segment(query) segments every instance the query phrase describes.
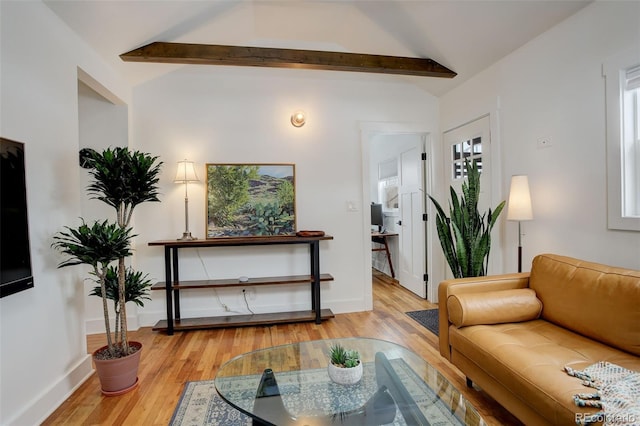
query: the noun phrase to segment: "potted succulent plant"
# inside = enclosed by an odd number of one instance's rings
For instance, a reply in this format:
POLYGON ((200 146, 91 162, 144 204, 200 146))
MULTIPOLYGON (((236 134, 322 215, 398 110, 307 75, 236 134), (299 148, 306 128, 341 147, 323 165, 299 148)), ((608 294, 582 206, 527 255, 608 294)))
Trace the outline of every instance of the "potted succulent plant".
POLYGON ((106 331, 107 345, 95 351, 93 357, 104 395, 118 395, 134 388, 137 384, 137 372, 142 345, 138 342, 129 342, 127 335, 127 325, 126 302, 133 302, 142 307, 144 299, 148 299, 148 291, 151 284, 145 275, 126 267, 125 259, 131 255, 131 240, 134 236, 129 226, 134 208, 142 202, 159 200, 157 186, 161 163, 154 156, 125 148, 110 148, 100 152, 86 148, 80 151, 80 165, 88 170, 93 179, 88 188, 89 194, 113 207, 116 212, 116 222, 96 221, 90 225, 83 220, 78 228, 67 227, 55 235, 52 246, 70 257, 58 265, 63 267, 81 264, 88 265, 92 268, 90 273, 97 284, 90 294, 101 297, 106 331), (110 299, 114 304, 115 327, 112 334, 108 303, 110 299), (105 368, 116 367, 116 372, 103 372, 105 368))
POLYGON ((363 366, 358 351, 345 349, 342 345, 336 344, 330 348, 329 354, 330 360, 328 367, 328 372, 330 379, 336 383, 346 385, 355 384, 361 380, 363 372, 363 366))
POLYGON ((480 171, 475 160, 471 162, 465 159, 465 164, 468 174, 468 179, 462 185, 462 193, 460 200, 453 187, 450 187, 451 198, 448 218, 441 205, 431 195, 429 197, 437 209, 436 222, 437 231, 444 254, 455 278, 483 276, 487 274, 488 261, 491 245, 491 231, 505 205, 505 201, 500 202, 493 212, 490 208, 487 213, 480 214, 478 210, 478 202, 480 194, 480 171))

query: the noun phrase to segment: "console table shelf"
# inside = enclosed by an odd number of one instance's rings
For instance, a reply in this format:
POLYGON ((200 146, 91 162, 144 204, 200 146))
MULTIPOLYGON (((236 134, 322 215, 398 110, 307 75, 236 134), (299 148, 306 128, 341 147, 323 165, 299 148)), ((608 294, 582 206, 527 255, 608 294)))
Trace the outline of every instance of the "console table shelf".
MULTIPOLYGON (((175 320, 173 330, 190 330, 208 328, 221 328, 237 326, 244 326, 270 324, 304 322, 310 322, 315 320, 316 316, 314 311, 311 310, 307 311, 303 311, 272 313, 231 315, 214 317, 191 318, 175 320)), ((153 328, 154 331, 168 331, 168 324, 166 320, 160 320, 153 328)), ((335 316, 330 309, 321 309, 321 320, 331 319, 335 316)))
POLYGON ((164 246, 165 264, 165 281, 154 284, 151 290, 165 290, 166 300, 167 318, 158 322, 153 329, 166 331, 171 336, 175 330, 183 330, 248 325, 315 321, 318 325, 323 320, 335 317, 330 309, 321 309, 320 296, 320 282, 333 281, 331 274, 321 274, 319 264, 319 241, 332 240, 333 236, 301 237, 292 235, 290 236, 241 237, 224 237, 189 241, 175 240, 149 241, 148 246, 164 246), (230 279, 197 280, 179 281, 179 249, 191 248, 278 245, 287 245, 289 244, 305 244, 309 246, 310 275, 301 275, 251 278, 247 281, 241 281, 237 278, 230 279), (233 315, 199 318, 180 318, 180 290, 222 287, 245 287, 265 285, 286 285, 288 284, 309 284, 311 293, 311 309, 307 311, 233 315))
MULTIPOLYGON (((294 276, 266 277, 251 278, 247 281, 243 282, 236 278, 228 279, 181 281, 171 287, 174 289, 196 289, 205 288, 228 287, 243 287, 265 285, 300 284, 313 282, 314 277, 310 275, 298 275, 294 276)), ((150 288, 153 290, 166 290, 166 283, 163 281, 155 284, 150 288)), ((332 281, 333 277, 329 274, 320 274, 320 282, 332 281)))

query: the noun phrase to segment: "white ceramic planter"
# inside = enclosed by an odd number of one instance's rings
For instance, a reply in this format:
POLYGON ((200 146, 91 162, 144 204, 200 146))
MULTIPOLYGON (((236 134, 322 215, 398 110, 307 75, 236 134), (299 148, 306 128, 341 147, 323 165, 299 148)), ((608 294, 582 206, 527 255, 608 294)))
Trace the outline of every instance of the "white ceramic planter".
POLYGON ((363 373, 363 367, 361 362, 355 367, 347 368, 338 367, 329 362, 328 369, 328 373, 331 380, 336 383, 344 385, 350 385, 359 382, 362 377, 363 373))

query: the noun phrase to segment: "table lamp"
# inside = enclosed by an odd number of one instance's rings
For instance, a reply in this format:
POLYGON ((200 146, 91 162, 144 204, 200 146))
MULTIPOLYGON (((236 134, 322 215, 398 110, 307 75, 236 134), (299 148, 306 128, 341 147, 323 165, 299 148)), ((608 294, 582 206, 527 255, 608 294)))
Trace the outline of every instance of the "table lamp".
POLYGON ((199 182, 198 178, 195 171, 194 162, 185 160, 178 162, 177 172, 174 181, 176 183, 184 183, 185 187, 185 231, 182 237, 177 239, 183 241, 188 241, 194 240, 198 239, 192 236, 189 230, 188 209, 188 183, 199 182))

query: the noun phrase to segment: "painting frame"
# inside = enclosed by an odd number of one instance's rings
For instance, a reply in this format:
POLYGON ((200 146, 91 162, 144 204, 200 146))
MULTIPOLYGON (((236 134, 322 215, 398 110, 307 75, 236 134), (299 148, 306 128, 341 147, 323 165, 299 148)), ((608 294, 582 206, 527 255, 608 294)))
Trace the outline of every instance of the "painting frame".
POLYGON ((297 230, 296 218, 296 191, 295 164, 291 163, 206 163, 206 185, 205 198, 206 214, 205 233, 207 239, 226 237, 251 237, 285 235, 295 235, 297 230))

